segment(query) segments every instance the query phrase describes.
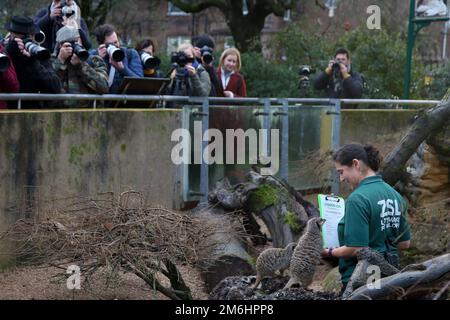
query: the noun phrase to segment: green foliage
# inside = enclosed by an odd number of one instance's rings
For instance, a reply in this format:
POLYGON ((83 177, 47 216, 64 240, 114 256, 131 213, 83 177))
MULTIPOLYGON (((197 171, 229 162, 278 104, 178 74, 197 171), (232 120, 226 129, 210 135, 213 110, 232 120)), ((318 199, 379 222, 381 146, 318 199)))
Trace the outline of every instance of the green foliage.
POLYGON ((298 81, 296 71, 291 69, 287 64, 280 62, 274 62, 268 61, 259 53, 250 52, 242 54, 242 68, 241 72, 245 78, 247 86, 247 94, 251 97, 293 97, 298 95, 297 90, 298 81))
POLYGON ((276 189, 266 184, 264 184, 250 194, 248 202, 249 206, 249 209, 256 213, 260 213, 264 208, 274 205, 278 202, 278 197, 276 189))
POLYGON ((293 212, 289 211, 284 215, 284 223, 288 225, 294 233, 300 233, 301 229, 301 226, 298 218, 293 212))
POLYGON ((424 95, 428 99, 434 99, 439 100, 443 98, 447 91, 450 87, 450 64, 448 63, 443 65, 429 73, 430 81, 429 85, 425 86, 424 91, 423 89, 424 95))
MULTIPOLYGON (((403 91, 404 73, 404 69, 406 61, 406 38, 402 33, 394 32, 390 33, 386 29, 378 30, 372 30, 362 27, 346 34, 335 44, 335 48, 344 47, 351 51, 352 68, 364 76, 366 83, 364 97, 369 98, 397 98, 402 96, 403 91)), ((411 89, 411 99, 420 98, 420 92, 423 86, 424 72, 424 67, 415 56, 413 62, 411 89)))

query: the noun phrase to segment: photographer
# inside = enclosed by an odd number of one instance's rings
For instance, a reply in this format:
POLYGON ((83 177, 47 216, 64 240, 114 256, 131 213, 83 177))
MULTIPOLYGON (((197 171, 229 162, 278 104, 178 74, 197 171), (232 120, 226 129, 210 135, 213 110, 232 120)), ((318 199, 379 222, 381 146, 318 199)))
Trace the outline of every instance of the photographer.
POLYGON ((208 74, 202 65, 196 60, 193 45, 185 43, 178 47, 178 52, 174 53, 171 61, 175 67, 170 76, 172 80, 167 88, 170 95, 183 96, 197 96, 208 97, 211 89, 211 82, 208 74))
MULTIPOLYGON (((17 77, 16 72, 11 60, 7 54, 6 55, 5 49, 0 42, 0 93, 17 93, 19 90, 19 83, 17 77)), ((0 100, 0 109, 7 109, 7 103, 0 100)))
POLYGON ((144 70, 144 77, 160 78, 164 77, 159 67, 161 62, 159 58, 155 56, 156 49, 153 41, 149 38, 145 38, 137 43, 136 48, 135 46, 136 51, 140 54, 141 59, 144 70))
POLYGON ((335 55, 335 59, 330 61, 325 71, 320 73, 320 74, 314 81, 314 88, 317 90, 326 90, 328 98, 353 99, 361 98, 363 87, 363 80, 360 74, 351 70, 351 62, 348 50, 341 48, 336 51, 335 55))
POLYGON ((88 50, 92 47, 89 37, 89 33, 87 25, 85 21, 81 16, 81 11, 78 5, 72 0, 68 0, 64 1, 60 0, 54 0, 45 8, 39 10, 35 16, 34 20, 36 23, 45 34, 45 40, 42 44, 42 46, 53 52, 56 44, 56 32, 65 25, 76 25, 78 29, 82 41, 82 45, 88 50))
MULTIPOLYGON (((20 93, 60 93, 61 87, 61 82, 49 63, 50 53, 47 49, 41 47, 33 41, 35 34, 39 32, 38 27, 31 18, 22 16, 14 16, 11 20, 5 27, 10 33, 5 40, 6 50, 10 57, 16 70, 17 77, 20 82, 20 93)), ((35 108, 39 106, 36 102, 30 101, 22 103, 23 107, 31 107, 35 108)))
POLYGON ((200 36, 196 36, 192 38, 192 43, 194 48, 195 56, 196 60, 201 64, 208 73, 210 78, 211 84, 210 97, 216 97, 218 96, 223 97, 223 88, 218 78, 213 65, 213 54, 215 46, 214 41, 207 35, 200 36))
POLYGON ((92 50, 91 54, 98 55, 103 58, 107 66, 108 78, 109 93, 117 93, 120 85, 124 77, 143 77, 143 69, 140 57, 136 50, 131 48, 121 48, 120 42, 117 34, 111 25, 103 25, 96 28, 95 32, 94 32, 99 45, 98 50, 92 50))
MULTIPOLYGON (((108 93, 108 87, 106 66, 102 58, 98 56, 90 56, 86 49, 81 46, 81 42, 78 29, 66 26, 58 30, 56 39, 58 56, 53 59, 53 66, 62 83, 62 93, 87 94, 103 94, 108 93)), ((81 101, 72 100, 68 101, 64 101, 65 106, 80 107, 87 107, 91 103, 87 101, 81 101)))

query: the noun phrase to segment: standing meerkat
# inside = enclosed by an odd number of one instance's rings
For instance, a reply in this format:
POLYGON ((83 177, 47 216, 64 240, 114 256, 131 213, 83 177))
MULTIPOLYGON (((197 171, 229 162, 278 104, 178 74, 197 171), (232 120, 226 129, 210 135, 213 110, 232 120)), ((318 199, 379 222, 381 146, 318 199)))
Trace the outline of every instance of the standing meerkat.
POLYGON ((325 221, 326 220, 316 217, 308 220, 306 231, 299 240, 291 259, 290 266, 290 279, 284 288, 289 288, 294 284, 299 284, 305 288, 311 284, 316 268, 320 261, 323 248, 323 241, 321 232, 321 228, 325 221))
POLYGON ((288 244, 285 248, 269 248, 263 251, 258 257, 256 263, 256 267, 257 275, 255 283, 251 289, 256 289, 256 288, 264 277, 273 275, 275 271, 280 270, 281 275, 283 275, 283 271, 289 268, 292 255, 297 244, 298 243, 293 242, 288 244))

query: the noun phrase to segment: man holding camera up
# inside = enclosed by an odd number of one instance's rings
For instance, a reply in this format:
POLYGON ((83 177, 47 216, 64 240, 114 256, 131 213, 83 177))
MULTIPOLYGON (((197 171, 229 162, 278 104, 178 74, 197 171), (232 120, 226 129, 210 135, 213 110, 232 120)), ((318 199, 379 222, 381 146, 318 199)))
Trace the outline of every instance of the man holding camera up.
POLYGON ((74 0, 54 0, 45 8, 39 10, 34 19, 36 23, 45 34, 45 39, 42 46, 53 52, 56 44, 56 32, 65 25, 75 25, 77 27, 84 47, 89 50, 91 47, 91 42, 89 38, 89 33, 87 25, 83 18, 81 16, 81 10, 75 2, 74 0))
POLYGON ((111 25, 102 25, 95 29, 95 35, 99 44, 98 49, 92 51, 93 54, 97 54, 104 59, 107 66, 108 76, 109 93, 117 93, 120 85, 124 77, 143 77, 143 68, 139 54, 135 49, 129 48, 121 48, 120 42, 117 34, 111 25))
MULTIPOLYGON (((56 40, 58 48, 58 52, 57 56, 53 61, 53 66, 62 82, 62 93, 87 94, 104 94, 108 92, 107 76, 106 65, 101 57, 97 56, 90 56, 86 49, 82 47, 79 33, 76 28, 66 26, 58 30, 56 40)), ((77 101, 72 100, 68 101, 64 101, 65 106, 80 107, 87 107, 90 103, 86 101, 77 101)))
MULTIPOLYGON (((31 18, 23 16, 14 16, 11 20, 5 27, 10 33, 5 39, 6 50, 10 57, 16 70, 17 77, 20 82, 20 93, 59 93, 61 89, 61 82, 49 63, 50 53, 48 50, 40 46, 34 42, 34 35, 40 32, 38 27, 31 18)), ((29 107, 36 108, 40 106, 35 102, 30 101, 23 103, 23 107, 29 107)))
POLYGON ((341 48, 336 51, 334 60, 330 60, 328 65, 324 72, 322 72, 314 81, 314 88, 317 90, 321 90, 326 89, 328 98, 346 99, 353 99, 362 98, 363 82, 361 75, 351 70, 351 62, 348 50, 341 48))
POLYGON ((216 97, 218 96, 223 97, 223 88, 218 78, 213 65, 213 53, 215 45, 213 40, 207 35, 200 36, 196 36, 192 38, 192 42, 194 49, 196 59, 203 67, 209 75, 211 83, 210 97, 216 97))

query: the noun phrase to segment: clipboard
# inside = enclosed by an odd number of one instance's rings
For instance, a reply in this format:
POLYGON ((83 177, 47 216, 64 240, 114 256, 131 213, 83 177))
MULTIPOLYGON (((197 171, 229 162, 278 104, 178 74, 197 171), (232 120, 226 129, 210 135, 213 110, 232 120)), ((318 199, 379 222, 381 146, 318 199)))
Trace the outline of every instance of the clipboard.
POLYGON ((319 209, 321 218, 326 219, 326 221, 322 227, 322 235, 324 247, 332 248, 340 246, 338 236, 337 228, 340 221, 343 217, 345 213, 345 202, 343 198, 333 195, 329 195, 319 194, 318 199, 319 209))
MULTIPOLYGON (((170 82, 170 78, 158 78, 124 77, 118 90, 118 94, 137 95, 160 95, 166 87, 170 82)), ((156 101, 147 101, 149 102, 141 101, 133 101, 131 107, 146 107, 151 108, 155 105, 156 101)), ((127 101, 122 102, 118 100, 114 107, 127 107, 127 101)))

